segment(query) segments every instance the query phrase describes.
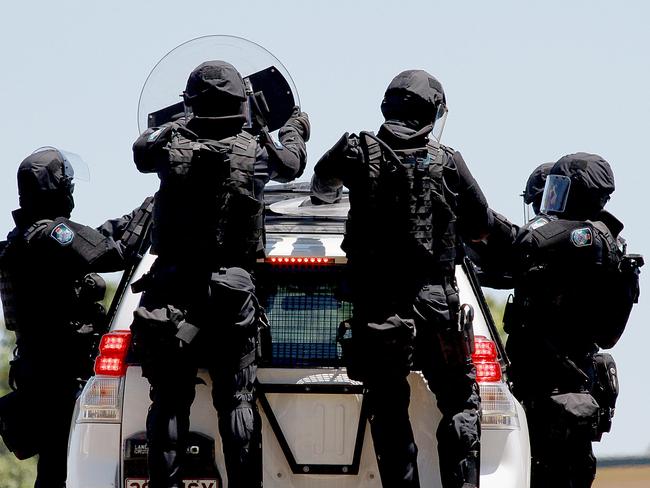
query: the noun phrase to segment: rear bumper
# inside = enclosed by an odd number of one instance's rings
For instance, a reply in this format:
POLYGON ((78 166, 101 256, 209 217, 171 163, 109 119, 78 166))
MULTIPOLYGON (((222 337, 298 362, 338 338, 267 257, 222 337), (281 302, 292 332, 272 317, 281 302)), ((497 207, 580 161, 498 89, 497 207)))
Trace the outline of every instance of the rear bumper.
MULTIPOLYGON (((362 395, 351 393, 274 393, 266 396, 297 461, 301 464, 348 464, 353 455, 349 447, 353 444, 359 417, 362 395)), ((144 422, 148 405, 148 382, 141 376, 139 367, 130 367, 126 379, 123 424, 73 423, 69 445, 67 488, 121 488, 123 435, 127 437, 146 428, 144 422)), ((263 414, 264 486, 274 488, 381 488, 370 432, 366 425, 360 457, 358 475, 322 475, 293 472, 264 411, 263 414)), ((484 429, 482 433, 481 488, 527 488, 529 484, 530 463, 528 433, 525 415, 521 406, 516 403, 520 427, 507 429, 484 429)), ((440 480, 435 432, 440 418, 440 413, 421 375, 414 373, 410 376, 411 392, 410 414, 419 451, 418 460, 422 487, 440 488, 440 480)), ((321 369, 277 369, 261 368, 259 374, 260 381, 267 385, 328 384, 351 385, 343 370, 321 369)), ((225 473, 215 413, 210 400, 209 385, 197 385, 197 398, 192 408, 192 429, 215 438, 216 464, 221 473, 225 473)), ((207 375, 202 373, 202 378, 209 382, 207 375)))

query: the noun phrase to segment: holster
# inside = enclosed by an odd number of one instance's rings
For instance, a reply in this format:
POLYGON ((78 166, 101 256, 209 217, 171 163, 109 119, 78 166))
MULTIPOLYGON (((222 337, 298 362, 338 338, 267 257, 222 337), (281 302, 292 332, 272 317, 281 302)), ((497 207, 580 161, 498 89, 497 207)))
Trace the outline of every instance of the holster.
POLYGON ((34 420, 36 418, 32 408, 22 393, 16 390, 0 398, 0 434, 8 450, 10 451, 20 460, 27 459, 39 453, 39 434, 38 429, 34 420))
POLYGON ((258 338, 257 339, 257 358, 258 362, 263 363, 270 364, 272 360, 272 334, 270 322, 264 309, 260 306, 258 314, 257 323, 258 338))
POLYGON ((513 295, 509 295, 506 304, 504 311, 503 317, 503 321, 504 331, 509 334, 514 330, 521 326, 522 320, 522 314, 521 305, 513 300, 513 295))
POLYGON ((468 364, 474 351, 474 339, 473 322, 474 312, 472 307, 467 304, 463 304, 458 315, 458 324, 440 331, 436 335, 439 342, 439 347, 442 352, 444 363, 452 368, 461 367, 468 364))
POLYGON ((337 332, 337 341, 341 347, 343 362, 346 368, 348 377, 353 380, 362 381, 366 378, 366 366, 363 357, 363 348, 358 339, 352 335, 352 326, 351 321, 344 321, 339 324, 337 332))
POLYGON ((607 353, 596 353, 593 358, 595 367, 596 377, 592 390, 592 395, 598 403, 600 409, 600 413, 598 427, 594 440, 600 440, 602 434, 611 430, 612 419, 614 415, 616 403, 619 391, 616 363, 611 355, 607 353))

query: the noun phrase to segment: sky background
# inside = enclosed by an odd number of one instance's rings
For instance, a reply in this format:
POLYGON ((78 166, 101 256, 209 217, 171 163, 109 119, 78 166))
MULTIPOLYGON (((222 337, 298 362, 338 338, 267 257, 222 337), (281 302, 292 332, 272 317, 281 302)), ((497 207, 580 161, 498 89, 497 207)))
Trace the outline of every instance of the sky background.
MULTIPOLYGON (((138 173, 132 161, 131 145, 137 136, 137 101, 144 81, 158 59, 179 44, 197 36, 224 34, 245 37, 262 45, 278 57, 291 73, 312 123, 308 165, 303 179, 309 179, 314 163, 345 131, 376 130, 382 121, 379 105, 390 79, 404 69, 425 69, 438 78, 445 88, 450 111, 442 142, 461 151, 492 206, 516 222, 522 222, 521 191, 530 172, 537 164, 556 160, 568 153, 583 151, 601 154, 613 166, 617 187, 608 208, 624 222, 630 251, 650 255, 650 232, 646 223, 650 185, 648 134, 650 127, 650 3, 642 1, 548 0, 541 2, 501 1, 354 1, 350 0, 222 2, 218 1, 114 0, 110 2, 25 0, 4 5, 0 24, 0 98, 5 115, 0 120, 0 231, 4 236, 13 226, 9 211, 17 207, 15 173, 18 163, 37 147, 49 144, 81 154, 90 167, 91 182, 76 185, 74 219, 93 226, 129 211, 157 189, 157 177, 138 173)), ((621 390, 612 432, 595 445, 598 456, 639 455, 650 452, 648 369, 650 303, 649 268, 642 274, 642 297, 619 344, 612 351, 618 364, 621 390)))

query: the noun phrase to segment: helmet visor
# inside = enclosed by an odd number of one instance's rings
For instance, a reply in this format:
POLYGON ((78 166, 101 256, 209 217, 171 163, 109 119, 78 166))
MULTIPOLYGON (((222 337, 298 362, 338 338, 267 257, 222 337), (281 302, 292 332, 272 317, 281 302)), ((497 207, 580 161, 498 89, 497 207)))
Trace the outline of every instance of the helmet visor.
POLYGON ((448 113, 448 108, 443 104, 439 104, 435 117, 431 134, 436 141, 440 142, 446 121, 448 113))
POLYGON ((544 191, 542 199, 541 210, 542 213, 561 213, 565 210, 570 189, 571 182, 570 177, 558 175, 549 175, 546 180, 544 191))
POLYGON ((88 182, 90 181, 90 174, 88 165, 78 154, 50 146, 45 146, 37 149, 32 153, 34 154, 45 151, 55 151, 59 154, 61 159, 63 162, 63 173, 64 177, 70 180, 78 180, 88 182))

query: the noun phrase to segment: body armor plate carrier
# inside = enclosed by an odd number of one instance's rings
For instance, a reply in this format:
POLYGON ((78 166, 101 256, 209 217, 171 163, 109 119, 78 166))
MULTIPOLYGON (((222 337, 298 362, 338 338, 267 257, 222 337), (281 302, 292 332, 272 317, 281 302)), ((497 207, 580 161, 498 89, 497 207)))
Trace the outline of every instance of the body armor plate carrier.
POLYGON ((189 138, 185 131, 174 131, 168 148, 169 165, 164 172, 159 172, 161 186, 155 198, 153 239, 153 250, 154 254, 188 258, 201 257, 219 265, 241 265, 252 261, 261 247, 263 204, 256 199, 254 187, 254 169, 258 144, 254 137, 245 132, 219 141, 189 138))
MULTIPOLYGON (((445 184, 443 178, 444 154, 448 149, 438 144, 429 143, 426 148, 394 151, 399 159, 399 163, 377 142, 372 134, 361 132, 360 143, 368 167, 367 176, 366 198, 367 204, 364 231, 374 226, 374 232, 366 233, 366 238, 377 239, 386 244, 382 246, 389 254, 400 253, 400 257, 407 257, 427 269, 446 276, 453 276, 456 253, 455 215, 445 196, 445 184), (375 237, 378 229, 390 229, 375 237)), ((378 247, 375 241, 372 246, 365 247, 378 247)))

